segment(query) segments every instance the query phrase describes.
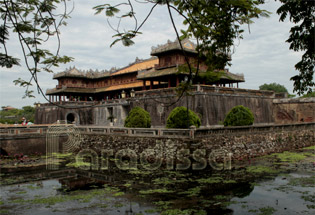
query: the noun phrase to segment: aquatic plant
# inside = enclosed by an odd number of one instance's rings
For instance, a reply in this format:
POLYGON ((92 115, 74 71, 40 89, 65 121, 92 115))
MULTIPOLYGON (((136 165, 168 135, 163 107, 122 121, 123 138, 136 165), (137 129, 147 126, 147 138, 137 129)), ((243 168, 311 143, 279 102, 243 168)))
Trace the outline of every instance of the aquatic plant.
POLYGON ((272 207, 268 207, 270 206, 267 207, 259 208, 260 213, 258 214, 261 215, 270 215, 275 214, 273 213, 277 211, 272 207))
POLYGON ((142 190, 138 192, 141 194, 152 194, 157 193, 162 194, 173 193, 174 191, 164 188, 162 189, 156 189, 142 190))
POLYGON ((200 187, 195 187, 191 188, 186 191, 181 192, 178 194, 185 195, 188 197, 194 197, 199 196, 201 189, 200 187))
POLYGON ((246 168, 246 171, 250 173, 257 174, 261 174, 266 173, 273 174, 278 172, 278 171, 270 167, 266 166, 250 166, 246 168))
POLYGON ((290 152, 286 151, 281 153, 275 153, 271 155, 278 157, 277 158, 282 162, 287 162, 292 163, 300 161, 305 159, 306 157, 306 156, 300 153, 290 152))

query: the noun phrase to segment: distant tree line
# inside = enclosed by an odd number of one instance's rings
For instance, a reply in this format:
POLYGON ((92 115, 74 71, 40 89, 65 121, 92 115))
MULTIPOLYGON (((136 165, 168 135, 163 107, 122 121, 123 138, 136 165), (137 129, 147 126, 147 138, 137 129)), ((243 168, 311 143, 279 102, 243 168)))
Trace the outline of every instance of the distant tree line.
POLYGON ((22 120, 23 117, 30 121, 30 122, 34 123, 35 113, 35 108, 31 106, 25 106, 21 108, 23 109, 7 109, 5 108, 7 107, 3 106, 1 111, 0 112, 0 123, 5 124, 14 124, 16 123, 21 124, 22 120))

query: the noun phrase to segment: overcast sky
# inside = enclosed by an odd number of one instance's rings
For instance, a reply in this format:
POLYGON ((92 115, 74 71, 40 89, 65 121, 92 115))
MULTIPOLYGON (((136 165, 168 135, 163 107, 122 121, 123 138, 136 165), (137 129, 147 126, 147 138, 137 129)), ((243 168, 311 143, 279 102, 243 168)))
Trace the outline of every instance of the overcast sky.
MULTIPOLYGON (((61 54, 74 57, 74 61, 66 65, 62 65, 58 68, 53 69, 55 73, 63 71, 67 68, 74 66, 82 70, 95 69, 101 70, 116 67, 123 67, 134 61, 136 57, 144 59, 150 57, 151 47, 159 44, 163 44, 170 40, 175 40, 176 36, 170 22, 166 7, 157 7, 148 21, 142 29, 143 34, 136 38, 136 44, 130 47, 125 47, 119 44, 109 48, 113 40, 112 35, 116 33, 108 26, 105 16, 99 15, 95 16, 92 7, 105 2, 104 0, 84 1, 75 1, 75 8, 71 15, 67 26, 61 28, 61 54)), ((250 25, 250 34, 246 25, 243 41, 236 41, 235 52, 232 56, 232 66, 229 68, 232 73, 243 73, 245 77, 245 83, 240 84, 240 88, 258 89, 261 84, 275 82, 284 85, 292 94, 293 86, 293 82, 289 79, 297 73, 293 67, 301 59, 301 53, 297 53, 289 50, 289 44, 285 42, 289 35, 289 30, 293 26, 288 20, 280 23, 276 10, 280 7, 280 3, 273 0, 267 1, 263 8, 273 13, 270 17, 257 19, 254 24, 250 25)), ((13 80, 20 78, 29 79, 30 75, 25 66, 22 66, 9 69, 1 68, 0 77, 1 81, 0 92, 0 105, 5 106, 10 105, 14 107, 20 108, 27 105, 32 105, 36 102, 45 102, 44 98, 40 95, 35 93, 36 98, 31 98, 22 99, 25 89, 14 85, 13 80)), ((52 79, 53 74, 45 73, 40 73, 39 79, 41 86, 44 90, 55 87, 57 81, 52 79)), ((22 54, 16 38, 12 35, 8 44, 9 54, 21 58, 22 54)), ((147 11, 145 5, 135 7, 140 20, 143 19, 147 11)), ((48 48, 53 48, 57 45, 52 41, 45 45, 48 48)), ((181 26, 181 19, 176 16, 176 23, 181 26)), ((130 26, 132 22, 126 22, 121 25, 130 26)), ((116 20, 114 19, 109 21, 114 25, 116 20)), ((32 88, 36 93, 36 88, 32 88)))

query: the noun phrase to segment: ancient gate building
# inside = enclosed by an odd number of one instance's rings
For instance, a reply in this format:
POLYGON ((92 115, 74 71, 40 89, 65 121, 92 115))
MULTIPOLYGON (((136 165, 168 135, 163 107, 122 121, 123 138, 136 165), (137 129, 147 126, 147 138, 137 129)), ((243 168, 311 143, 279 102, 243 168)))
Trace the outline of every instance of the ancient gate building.
MULTIPOLYGON (((225 69, 219 69, 211 72, 218 74, 218 78, 211 81, 195 78, 192 86, 190 95, 186 98, 182 97, 176 104, 168 105, 177 100, 176 88, 181 82, 186 81, 188 74, 186 61, 187 57, 192 66, 196 68, 198 56, 193 43, 187 39, 180 42, 176 41, 152 48, 151 58, 143 60, 136 59, 134 63, 120 69, 108 71, 82 71, 76 68, 72 68, 53 76, 59 82, 55 88, 47 90, 46 94, 49 96, 50 103, 37 105, 35 123, 42 124, 56 123, 59 119, 80 125, 123 126, 124 120, 131 108, 138 106, 142 107, 150 113, 152 120, 152 126, 164 126, 168 115, 175 106, 186 106, 199 114, 202 120, 202 126, 208 126, 220 124, 224 119, 225 114, 236 105, 243 105, 249 107, 255 115, 255 123, 273 123, 274 119, 272 111, 273 101, 277 96, 274 92, 253 90, 239 89, 239 83, 245 81, 243 75, 234 74, 225 69)), ((201 75, 208 73, 206 64, 202 61, 198 63, 201 75)))

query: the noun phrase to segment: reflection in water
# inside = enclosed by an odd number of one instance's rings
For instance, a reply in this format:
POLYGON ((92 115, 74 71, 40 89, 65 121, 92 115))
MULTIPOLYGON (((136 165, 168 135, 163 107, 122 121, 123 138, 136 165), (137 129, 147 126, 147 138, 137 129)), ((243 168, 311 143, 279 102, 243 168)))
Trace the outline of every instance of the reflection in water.
MULTIPOLYGON (((214 172, 208 169, 201 172, 193 171, 177 171, 159 170, 151 172, 146 170, 124 170, 112 169, 103 172, 97 171, 88 171, 71 168, 55 171, 49 171, 41 169, 34 169, 25 171, 15 168, 15 171, 7 169, 2 172, 0 210, 1 214, 126 214, 130 215, 141 214, 232 214, 258 214, 262 213, 271 214, 275 212, 279 214, 295 214, 300 212, 309 213, 314 212, 315 195, 314 191, 315 177, 310 175, 292 174, 277 177, 276 174, 250 174, 244 167, 231 171, 214 172), (263 175, 271 178, 262 180, 263 175)), ((257 171, 260 167, 253 170, 257 171)))

